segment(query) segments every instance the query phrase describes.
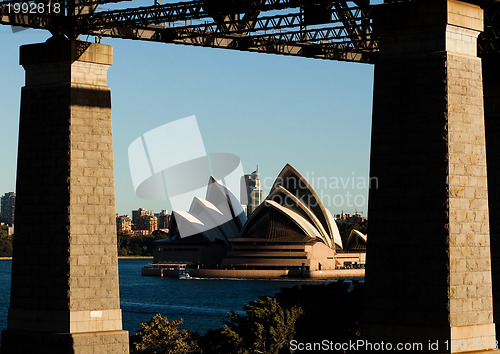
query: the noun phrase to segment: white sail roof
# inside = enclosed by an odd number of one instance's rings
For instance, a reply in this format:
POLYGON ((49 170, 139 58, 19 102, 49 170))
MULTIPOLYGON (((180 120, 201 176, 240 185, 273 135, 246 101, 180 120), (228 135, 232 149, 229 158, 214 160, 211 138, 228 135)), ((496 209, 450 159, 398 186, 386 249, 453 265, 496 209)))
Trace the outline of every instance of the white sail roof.
POLYGON ((332 237, 335 244, 337 245, 341 248, 343 248, 342 239, 340 233, 340 232, 333 216, 330 211, 331 210, 326 209, 327 216, 329 220, 331 227, 332 233, 332 237))
POLYGON ((301 216, 296 212, 277 203, 271 200, 267 200, 263 203, 265 203, 269 206, 274 208, 289 217, 289 219, 302 229, 306 234, 308 236, 312 238, 316 238, 323 239, 317 228, 313 225, 307 220, 301 216))
MULTIPOLYGON (((287 164, 276 179, 269 195, 266 199, 265 205, 287 216, 289 220, 299 227, 305 235, 311 238, 319 240, 334 250, 336 245, 341 248, 343 247, 341 236, 336 223, 330 211, 325 208, 318 195, 306 179, 292 165, 287 164)), ((252 214, 243 231, 243 237, 258 237, 262 230, 258 231, 259 220, 261 220, 260 224, 272 222, 272 217, 270 220, 270 211, 260 207, 252 214), (267 218, 265 221, 261 218, 267 218)), ((278 223, 283 222, 274 220, 278 223)), ((276 226, 282 229, 282 226, 276 226)), ((269 233, 273 231, 265 231, 269 233)))
POLYGON ((228 244, 228 238, 239 237, 243 225, 246 221, 246 216, 240 203, 231 191, 219 180, 213 177, 210 177, 206 195, 206 199, 195 197, 192 202, 189 211, 174 211, 172 221, 177 228, 181 238, 185 238, 191 236, 199 234, 203 236, 208 240, 212 242, 218 239, 228 244))

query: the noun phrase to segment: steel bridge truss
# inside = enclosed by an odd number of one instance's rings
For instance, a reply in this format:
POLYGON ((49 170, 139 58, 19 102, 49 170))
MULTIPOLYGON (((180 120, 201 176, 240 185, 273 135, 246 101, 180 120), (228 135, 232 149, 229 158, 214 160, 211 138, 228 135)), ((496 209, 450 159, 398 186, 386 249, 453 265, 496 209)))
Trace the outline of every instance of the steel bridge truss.
MULTIPOLYGON (((156 3, 150 6, 104 11, 103 6, 112 3, 120 3, 125 0, 28 0, 24 2, 14 1, 0 1, 0 23, 4 24, 50 30, 55 35, 63 35, 70 38, 86 35, 131 39, 269 53, 346 61, 373 63, 378 49, 377 39, 372 30, 372 7, 369 0, 346 1, 308 0, 199 0, 164 4, 156 3), (35 11, 25 12, 27 6, 22 4, 29 4, 35 11), (61 9, 57 13, 53 9, 61 9)), ((496 4, 485 9, 485 32, 481 35, 479 43, 480 53, 498 51, 500 11, 496 4)))
MULTIPOLYGON (((99 37, 111 37, 211 47, 349 61, 370 62, 372 54, 376 52, 377 42, 372 36, 369 1, 332 1, 318 0, 313 2, 306 0, 213 0, 193 1, 163 4, 119 10, 102 10, 100 6, 118 0, 90 1, 67 1, 59 3, 62 9, 61 13, 25 13, 21 11, 14 13, 13 6, 20 3, 16 1, 2 2, 0 8, 0 23, 26 27, 47 29, 53 33, 73 38, 83 35, 91 35, 99 37)), ((29 0, 28 3, 56 4, 46 0, 29 0)))

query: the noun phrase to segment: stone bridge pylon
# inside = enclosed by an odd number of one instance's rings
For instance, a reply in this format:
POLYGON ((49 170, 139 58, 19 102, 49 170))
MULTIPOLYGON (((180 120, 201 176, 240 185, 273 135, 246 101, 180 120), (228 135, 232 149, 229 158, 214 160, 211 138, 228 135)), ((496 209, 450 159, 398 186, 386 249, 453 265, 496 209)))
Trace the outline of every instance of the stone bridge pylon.
POLYGON ((49 39, 46 43, 23 46, 20 53, 20 61, 26 72, 26 83, 22 90, 17 174, 16 229, 12 270, 11 301, 8 318, 8 329, 2 332, 1 353, 128 353, 128 332, 122 330, 122 320, 120 307, 116 237, 114 184, 110 90, 107 86, 107 69, 112 63, 112 46, 77 41, 49 39))
MULTIPOLYGON (((365 332, 370 340, 409 343, 422 342, 424 350, 437 349, 442 352, 490 349, 495 345, 495 331, 490 246, 487 168, 483 95, 482 61, 477 56, 477 37, 483 30, 483 10, 478 6, 454 0, 427 1, 423 0, 377 7, 374 17, 374 28, 380 36, 380 53, 375 65, 371 163, 371 178, 376 177, 377 185, 370 189, 369 212, 370 219, 366 276, 366 295, 365 332), (439 348, 429 348, 430 343, 440 343, 439 348), (454 348, 455 342, 467 345, 454 348)), ((493 258, 498 256, 497 250, 492 248, 493 258)), ((500 214, 491 216, 498 221, 500 214)))

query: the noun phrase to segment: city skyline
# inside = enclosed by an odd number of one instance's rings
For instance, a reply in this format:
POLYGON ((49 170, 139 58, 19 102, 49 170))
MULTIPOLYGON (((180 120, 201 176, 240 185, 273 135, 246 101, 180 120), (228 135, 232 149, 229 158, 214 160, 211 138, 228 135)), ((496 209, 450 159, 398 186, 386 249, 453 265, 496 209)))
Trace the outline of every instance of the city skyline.
MULTIPOLYGON (((101 42, 114 46, 114 63, 108 74, 108 83, 112 91, 116 202, 116 213, 125 214, 138 206, 153 210, 167 209, 167 205, 161 201, 146 201, 135 196, 128 165, 127 150, 130 143, 142 134, 162 124, 194 114, 197 118, 208 153, 227 152, 240 156, 245 173, 251 173, 258 163, 265 199, 271 187, 265 182, 276 178, 284 164, 291 163, 311 178, 313 187, 326 199, 325 205, 333 214, 367 210, 367 183, 357 183, 368 180, 373 76, 373 66, 367 65, 222 50, 105 39, 101 42), (329 182, 318 189, 314 181, 329 182), (353 196, 358 196, 356 204, 353 196)), ((15 191, 15 178, 20 90, 24 83, 24 70, 18 63, 19 45, 45 41, 50 36, 46 31, 30 30, 13 33, 9 27, 3 26, 0 30, 0 37, 4 45, 1 70, 5 79, 0 89, 4 106, 0 129, 4 133, 0 145, 2 153, 2 171, 0 175, 0 193, 15 191)))

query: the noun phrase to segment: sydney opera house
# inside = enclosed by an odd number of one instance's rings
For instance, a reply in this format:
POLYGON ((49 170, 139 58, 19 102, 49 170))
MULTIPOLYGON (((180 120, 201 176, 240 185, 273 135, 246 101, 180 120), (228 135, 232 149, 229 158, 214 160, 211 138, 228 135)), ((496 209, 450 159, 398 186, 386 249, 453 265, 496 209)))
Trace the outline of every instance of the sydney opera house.
POLYGON ((242 206, 232 192, 220 181, 211 176, 209 181, 205 199, 194 198, 188 211, 173 211, 169 228, 169 238, 157 241, 158 248, 155 254, 155 262, 181 262, 202 267, 215 267, 220 266, 222 258, 230 248, 229 240, 240 235, 247 218, 242 206))
POLYGON ((357 268, 364 262, 362 243, 366 241, 366 236, 360 233, 351 234, 348 240, 349 248, 356 244, 357 248, 344 253, 342 241, 337 225, 330 211, 324 206, 316 192, 304 177, 288 163, 276 179, 268 196, 247 219, 244 209, 231 191, 220 181, 212 177, 209 182, 205 199, 194 198, 189 211, 174 211, 172 215, 169 238, 157 242, 158 247, 155 253, 155 264, 185 264, 195 276, 233 277, 326 276, 338 272, 338 268, 357 268), (344 265, 359 265, 350 267, 344 265))

